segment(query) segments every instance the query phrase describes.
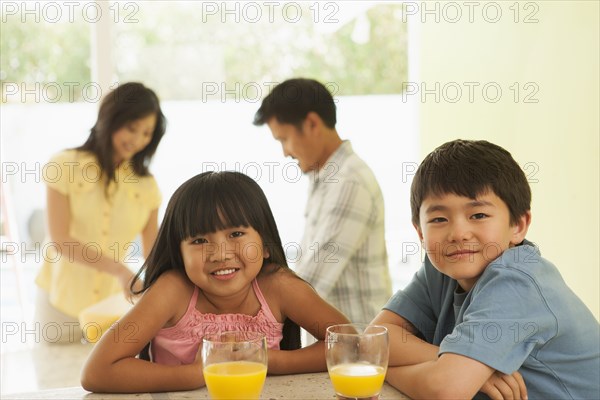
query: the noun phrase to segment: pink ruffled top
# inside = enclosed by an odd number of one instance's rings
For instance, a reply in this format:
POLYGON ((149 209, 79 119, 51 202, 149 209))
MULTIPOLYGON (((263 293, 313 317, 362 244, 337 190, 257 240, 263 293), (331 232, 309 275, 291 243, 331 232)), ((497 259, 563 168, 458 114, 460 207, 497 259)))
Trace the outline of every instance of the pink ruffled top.
POLYGON ((195 359, 204 335, 230 331, 239 331, 260 332, 266 335, 268 349, 279 349, 279 344, 282 338, 283 323, 277 321, 271 311, 255 279, 252 284, 253 289, 260 303, 261 307, 256 316, 241 314, 203 314, 195 308, 198 296, 199 288, 195 287, 186 312, 182 318, 174 326, 161 329, 152 341, 151 346, 152 358, 154 362, 166 365, 172 365, 191 364, 195 359))

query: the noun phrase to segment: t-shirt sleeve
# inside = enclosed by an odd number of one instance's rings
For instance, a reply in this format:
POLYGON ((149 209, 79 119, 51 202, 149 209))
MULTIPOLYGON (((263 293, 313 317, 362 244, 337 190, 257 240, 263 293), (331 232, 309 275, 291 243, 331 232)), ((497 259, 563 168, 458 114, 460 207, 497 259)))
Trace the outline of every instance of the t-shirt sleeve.
POLYGON ((441 344, 439 353, 454 353, 477 360, 505 374, 510 374, 519 369, 528 356, 539 347, 556 335, 558 328, 556 318, 546 304, 543 293, 534 278, 525 272, 514 267, 490 264, 473 290, 471 301, 465 310, 462 322, 455 327, 451 335, 446 336, 441 344))
POLYGON ((426 257, 422 267, 418 270, 409 284, 402 290, 397 291, 383 308, 395 313, 409 321, 420 333, 424 340, 429 343, 433 342, 438 317, 435 312, 435 304, 440 304, 441 300, 436 294, 437 290, 431 290, 432 285, 441 287, 441 282, 436 283, 435 280, 436 271, 430 262, 426 257))
POLYGON ((157 209, 160 207, 162 200, 162 195, 159 188, 157 182, 153 176, 149 176, 147 186, 148 187, 147 196, 147 200, 151 210, 157 209))
POLYGON ((75 152, 71 150, 67 150, 53 156, 44 166, 42 170, 42 177, 46 185, 64 195, 68 195, 69 189, 69 184, 73 182, 75 175, 74 170, 77 165, 77 161, 75 159, 75 152))

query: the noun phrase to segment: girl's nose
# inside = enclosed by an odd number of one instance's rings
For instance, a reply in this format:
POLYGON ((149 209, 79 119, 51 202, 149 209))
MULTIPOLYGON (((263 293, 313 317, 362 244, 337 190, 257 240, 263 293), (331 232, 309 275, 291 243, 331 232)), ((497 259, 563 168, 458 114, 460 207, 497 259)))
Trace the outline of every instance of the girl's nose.
POLYGON ((223 242, 221 243, 210 243, 206 246, 206 250, 208 254, 208 260, 211 262, 222 262, 233 258, 234 256, 232 250, 227 248, 227 242, 223 242))

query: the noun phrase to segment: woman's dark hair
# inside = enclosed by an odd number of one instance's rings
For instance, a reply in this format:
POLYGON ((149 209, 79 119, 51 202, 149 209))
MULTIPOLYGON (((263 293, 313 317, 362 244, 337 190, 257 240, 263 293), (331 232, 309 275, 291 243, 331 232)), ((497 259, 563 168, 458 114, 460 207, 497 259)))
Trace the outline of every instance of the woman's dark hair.
POLYGON ((259 109, 255 114, 253 124, 258 126, 267 123, 273 116, 280 123, 292 124, 300 130, 303 122, 309 112, 314 112, 318 114, 326 126, 333 129, 336 124, 336 108, 334 100, 331 94, 324 85, 315 80, 302 78, 296 78, 287 80, 276 86, 268 96, 264 98, 259 109))
MULTIPOLYGON (((263 260, 263 265, 259 274, 272 273, 280 269, 289 269, 276 223, 265 194, 256 182, 244 174, 230 171, 218 172, 209 171, 195 176, 184 183, 176 190, 169 202, 154 245, 146 261, 136 275, 131 285, 132 291, 136 281, 144 274, 144 282, 142 290, 136 293, 145 292, 165 271, 174 270, 186 277, 185 268, 180 249, 181 242, 187 238, 215 232, 226 228, 242 226, 251 227, 257 231, 269 253, 269 257, 263 260)), ((281 349, 289 350, 300 347, 300 339, 299 326, 287 318, 284 323, 283 338, 280 345, 281 349)))
POLYGON ((418 226, 420 222, 419 217, 421 204, 430 195, 437 196, 450 193, 474 199, 479 195, 486 193, 490 191, 500 198, 508 207, 511 225, 516 224, 521 216, 530 210, 531 198, 531 190, 524 172, 508 151, 499 146, 484 140, 475 141, 458 139, 441 145, 427 156, 420 165, 416 173, 411 186, 411 201, 412 223, 418 226))
POLYGON ((161 109, 157 95, 150 89, 140 83, 130 82, 121 85, 106 95, 101 103, 97 120, 84 144, 76 149, 93 153, 96 157, 101 169, 106 177, 106 187, 115 179, 115 167, 113 159, 113 150, 112 137, 115 132, 130 122, 153 114, 156 115, 156 123, 150 143, 141 151, 134 155, 131 162, 133 169, 138 176, 149 176, 148 166, 166 130, 166 119, 161 109))

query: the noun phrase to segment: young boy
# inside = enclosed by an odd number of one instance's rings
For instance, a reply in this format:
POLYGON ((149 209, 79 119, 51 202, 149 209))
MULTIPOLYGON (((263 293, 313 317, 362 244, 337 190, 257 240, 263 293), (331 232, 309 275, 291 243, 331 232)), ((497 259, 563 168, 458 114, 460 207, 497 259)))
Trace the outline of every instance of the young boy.
POLYGON ((418 169, 411 187, 412 220, 427 255, 424 265, 405 289, 396 293, 372 323, 387 325, 390 335, 390 362, 386 380, 412 398, 471 398, 480 391, 493 398, 569 399, 600 399, 600 328, 593 315, 564 282, 555 266, 543 258, 535 245, 525 239, 531 219, 530 207, 531 193, 524 173, 509 152, 489 142, 456 140, 444 144, 428 155, 418 169))

